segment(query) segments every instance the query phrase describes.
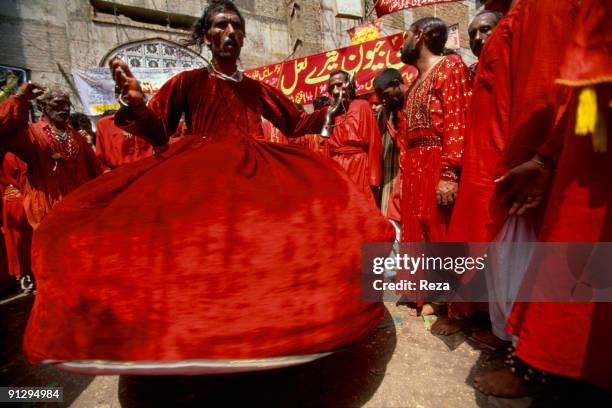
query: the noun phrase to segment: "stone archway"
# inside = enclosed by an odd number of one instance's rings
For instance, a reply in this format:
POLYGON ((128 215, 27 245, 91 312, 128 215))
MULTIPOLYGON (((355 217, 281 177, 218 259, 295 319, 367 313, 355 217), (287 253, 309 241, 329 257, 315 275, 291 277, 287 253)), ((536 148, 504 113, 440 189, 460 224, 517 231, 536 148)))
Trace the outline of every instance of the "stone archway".
POLYGON ((176 43, 160 38, 155 38, 151 39, 141 40, 124 44, 114 49, 107 53, 100 63, 100 67, 106 67, 110 59, 114 58, 118 58, 126 62, 131 68, 178 68, 189 69, 202 67, 207 65, 206 61, 203 57, 191 50, 176 43))

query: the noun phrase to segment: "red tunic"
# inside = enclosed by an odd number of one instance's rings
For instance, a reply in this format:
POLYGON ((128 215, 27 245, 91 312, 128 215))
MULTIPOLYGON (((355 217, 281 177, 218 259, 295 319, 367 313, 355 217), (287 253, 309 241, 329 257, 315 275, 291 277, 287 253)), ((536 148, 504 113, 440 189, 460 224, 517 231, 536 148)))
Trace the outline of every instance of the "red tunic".
POLYGON ((303 136, 288 138, 288 144, 300 146, 317 153, 325 157, 328 157, 327 139, 322 137, 318 134, 309 134, 303 136))
POLYGON ((2 214, 2 221, 9 273, 13 276, 18 279, 30 273, 30 257, 32 233, 32 229, 26 217, 23 202, 23 197, 21 192, 25 186, 26 178, 26 164, 11 153, 6 153, 3 158, 0 173, 0 182, 4 188, 2 214))
MULTIPOLYGON (((576 1, 541 0, 534 2, 519 0, 506 16, 502 19, 486 42, 481 57, 475 82, 465 148, 460 186, 448 237, 449 241, 484 242, 492 241, 503 225, 508 215, 508 209, 501 202, 500 197, 496 192, 494 180, 511 168, 531 159, 547 142, 558 118, 553 108, 556 100, 554 81, 558 74, 562 58, 561 50, 570 42, 575 17, 576 1)), ((542 220, 543 205, 527 213, 535 226, 542 220)))
POLYGON ((438 206, 436 200, 436 188, 441 179, 453 180, 461 167, 467 114, 471 93, 471 87, 468 68, 458 56, 451 55, 444 58, 424 77, 411 85, 405 99, 405 110, 407 117, 406 131, 400 144, 401 154, 400 162, 403 170, 402 204, 402 240, 408 242, 427 242, 444 240, 452 208, 438 206))
POLYGON ((144 140, 120 129, 114 123, 114 115, 110 115, 100 119, 97 123, 96 128, 96 155, 102 164, 108 168, 113 169, 122 165, 136 161, 154 154, 154 150, 152 145, 144 140))
MULTIPOLYGON (((533 303, 516 303, 509 322, 509 330, 518 337, 517 354, 522 360, 539 369, 560 375, 589 381, 612 391, 612 355, 609 330, 612 325, 612 303, 533 303)), ((590 136, 578 136, 574 133, 576 101, 580 88, 575 88, 568 123, 565 129, 563 151, 557 166, 557 171, 540 237, 540 241, 559 242, 612 242, 612 226, 610 218, 612 160, 611 139, 608 131, 608 150, 604 153, 594 153, 590 136)), ((572 43, 568 49, 561 74, 562 84, 577 86, 596 86, 600 99, 600 112, 604 117, 612 98, 612 71, 609 60, 612 49, 612 31, 609 21, 612 10, 612 3, 595 0, 585 0, 582 4, 572 43)), ((542 282, 556 282, 559 269, 543 268, 534 272, 542 282)), ((554 262, 569 257, 557 253, 554 262)))
POLYGON ((263 140, 270 142, 284 144, 288 144, 287 137, 283 133, 273 126, 271 122, 265 119, 263 119, 261 124, 263 133, 263 140))
POLYGON ((328 141, 328 145, 330 157, 342 167, 357 186, 370 198, 375 201, 371 187, 380 187, 382 174, 381 163, 382 153, 381 138, 375 117, 369 104, 366 100, 352 100, 347 112, 336 116, 332 133, 328 141))
POLYGON ((183 112, 191 134, 170 146, 166 152, 119 168, 73 192, 37 230, 33 247, 34 270, 39 290, 25 335, 24 350, 30 361, 57 360, 171 361, 251 358, 308 354, 338 349, 366 336, 379 324, 383 309, 382 304, 361 301, 360 244, 369 241, 392 241, 393 228, 337 165, 297 147, 259 141, 262 115, 287 135, 319 132, 326 110, 309 115, 299 111, 280 91, 248 78, 236 83, 211 76, 205 68, 181 73, 169 80, 151 100, 144 115, 136 119, 121 109, 115 118, 124 129, 147 138, 155 144, 163 144, 174 131, 183 112))
POLYGON ((49 127, 43 118, 35 124, 27 124, 29 103, 14 96, 0 105, 0 148, 10 151, 27 164, 27 173, 25 186, 23 190, 25 210, 28 220, 35 230, 47 213, 70 192, 82 184, 94 178, 101 173, 101 166, 89 144, 78 132, 69 127, 68 132, 69 137, 68 141, 63 143, 56 140, 47 132, 49 127), (62 154, 58 161, 51 157, 55 154, 62 154), (70 149, 64 148, 68 144, 72 145, 70 149))

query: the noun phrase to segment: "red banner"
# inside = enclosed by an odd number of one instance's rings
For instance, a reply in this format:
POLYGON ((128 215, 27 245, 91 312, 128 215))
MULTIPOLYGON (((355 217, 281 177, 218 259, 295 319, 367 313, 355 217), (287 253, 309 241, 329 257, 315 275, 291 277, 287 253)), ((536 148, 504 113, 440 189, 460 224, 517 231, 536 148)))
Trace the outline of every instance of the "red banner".
POLYGON ((459 0, 374 0, 377 16, 379 17, 405 9, 416 7, 431 5, 438 3, 444 3, 457 1, 459 0))
POLYGON ((327 95, 329 75, 333 71, 341 69, 350 73, 354 77, 358 95, 368 94, 374 92, 372 82, 375 76, 382 70, 389 67, 399 69, 407 82, 412 81, 416 76, 416 68, 403 64, 400 59, 400 51, 403 41, 401 32, 394 35, 356 45, 325 52, 245 71, 246 76, 261 81, 278 88, 293 101, 304 105, 309 104, 317 97, 321 95, 327 95))

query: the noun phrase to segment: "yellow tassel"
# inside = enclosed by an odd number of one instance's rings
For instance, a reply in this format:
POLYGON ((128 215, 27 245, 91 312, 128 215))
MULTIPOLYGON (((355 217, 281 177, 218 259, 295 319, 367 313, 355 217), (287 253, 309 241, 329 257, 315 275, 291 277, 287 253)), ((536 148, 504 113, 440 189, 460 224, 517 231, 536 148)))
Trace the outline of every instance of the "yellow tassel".
POLYGON ((607 152, 607 127, 604 118, 599 115, 598 108, 597 94, 594 87, 587 87, 582 90, 579 96, 576 120, 575 131, 577 135, 583 135, 592 134, 593 151, 597 152, 607 152))

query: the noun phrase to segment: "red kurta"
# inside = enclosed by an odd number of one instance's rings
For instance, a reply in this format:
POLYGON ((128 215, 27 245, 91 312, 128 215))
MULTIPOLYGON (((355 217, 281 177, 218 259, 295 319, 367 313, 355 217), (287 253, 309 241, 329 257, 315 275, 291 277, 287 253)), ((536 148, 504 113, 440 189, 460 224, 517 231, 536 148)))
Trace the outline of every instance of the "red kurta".
POLYGON ((102 164, 110 169, 148 157, 154 155, 154 150, 152 145, 143 139, 135 136, 117 127, 114 123, 114 115, 110 115, 100 119, 97 123, 96 128, 96 155, 102 164))
POLYGON ((318 134, 309 134, 303 136, 288 138, 288 144, 304 147, 325 157, 328 157, 327 139, 322 137, 318 134))
POLYGON ((26 182, 22 193, 25 210, 28 220, 35 230, 47 213, 70 192, 77 187, 101 174, 101 166, 90 146, 82 136, 72 128, 68 128, 69 140, 63 144, 50 136, 47 132, 49 127, 43 118, 35 124, 28 124, 28 116, 29 102, 13 96, 0 105, 0 148, 4 149, 13 153, 27 164, 27 173, 26 182), (62 147, 69 143, 73 146, 71 152, 62 147), (53 160, 52 155, 61 153, 61 159, 53 160))
MULTIPOLYGON (((594 153, 590 136, 578 136, 574 133, 576 101, 581 86, 595 86, 599 94, 600 112, 604 120, 609 119, 609 107, 612 100, 612 71, 609 59, 612 52, 612 29, 609 21, 612 14, 612 4, 606 1, 594 0, 585 0, 582 4, 578 21, 561 73, 562 83, 577 87, 573 94, 573 103, 569 122, 566 128, 563 151, 557 166, 557 171, 540 237, 540 241, 559 242, 612 242, 612 225, 610 221, 610 210, 612 206, 612 190, 609 185, 612 172, 612 142, 609 130, 607 135, 608 149, 603 153, 594 153)), ((612 352, 610 348, 610 328, 612 324, 612 303, 534 303, 516 303, 509 322, 509 330, 519 337, 516 354, 527 363, 539 369, 559 375, 586 380, 612 391, 612 352)), ((543 268, 534 272, 540 282, 555 282, 557 269, 543 268)), ((558 263, 559 257, 570 259, 567 255, 556 254, 558 263)))
POLYGON ((450 55, 441 60, 424 78, 418 80, 411 85, 405 99, 405 110, 407 117, 406 131, 400 144, 402 152, 401 165, 403 172, 402 205, 402 240, 406 242, 431 242, 444 241, 452 208, 438 206, 436 200, 436 188, 441 179, 453 180, 453 174, 458 175, 461 166, 467 114, 471 93, 471 87, 468 68, 458 56, 450 55))
POLYGON ((30 361, 57 360, 174 361, 248 358, 310 354, 338 349, 366 336, 379 324, 383 309, 382 304, 361 301, 360 246, 363 242, 392 241, 394 229, 336 164, 295 147, 259 141, 262 115, 285 134, 296 135, 320 131, 326 110, 309 115, 298 110, 280 91, 248 78, 236 83, 211 76, 205 68, 181 73, 169 80, 151 100, 143 117, 133 119, 126 110, 117 112, 116 119, 124 129, 162 145, 174 131, 183 112, 190 132, 198 136, 185 136, 164 153, 121 167, 72 193, 36 231, 33 250, 34 270, 39 289, 25 336, 24 350, 30 361))
POLYGON ((26 164, 11 153, 6 153, 2 160, 2 166, 0 169, 0 183, 2 183, 4 191, 2 212, 3 218, 2 222, 7 256, 9 273, 13 276, 18 279, 30 273, 31 272, 30 263, 31 251, 32 229, 27 219, 24 209, 22 191, 26 182, 26 164))
MULTIPOLYGON (((448 237, 449 241, 484 242, 492 241, 506 220, 509 209, 503 205, 496 191, 494 180, 513 167, 531 159, 546 143, 558 118, 554 108, 557 97, 554 82, 557 77, 562 58, 562 50, 570 42, 576 11, 576 1, 539 0, 535 2, 519 0, 506 16, 502 19, 486 42, 482 52, 474 87, 460 186, 448 237)), ((535 228, 541 220, 544 205, 529 211, 527 215, 535 228)))
POLYGON ((352 100, 347 112, 336 116, 332 133, 328 141, 328 145, 330 157, 342 167, 357 186, 370 198, 375 201, 371 187, 380 187, 382 173, 381 164, 382 150, 380 133, 377 126, 376 119, 368 102, 364 100, 352 100))
POLYGON ((270 121, 263 119, 261 124, 263 133, 263 140, 270 142, 284 144, 288 144, 287 138, 282 132, 272 125, 270 121))

